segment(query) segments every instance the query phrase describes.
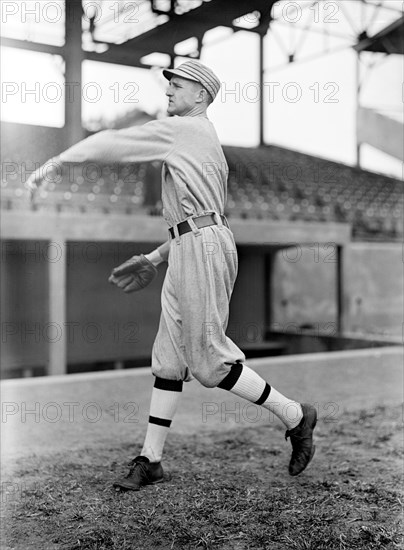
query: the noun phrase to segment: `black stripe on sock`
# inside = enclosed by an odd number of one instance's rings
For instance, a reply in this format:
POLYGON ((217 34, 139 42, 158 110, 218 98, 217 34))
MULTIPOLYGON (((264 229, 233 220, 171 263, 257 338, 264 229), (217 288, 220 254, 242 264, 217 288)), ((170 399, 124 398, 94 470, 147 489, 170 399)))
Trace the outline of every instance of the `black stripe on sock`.
POLYGON ((171 424, 171 420, 165 419, 160 418, 152 416, 149 416, 149 423, 154 424, 165 427, 167 427, 169 428, 171 424))
POLYGON ((230 371, 222 381, 218 385, 219 388, 230 391, 234 386, 238 380, 241 375, 243 368, 243 363, 236 363, 232 365, 232 366, 230 371))
POLYGON ((260 405, 262 405, 267 399, 269 395, 271 390, 271 387, 267 382, 266 385, 260 397, 255 403, 255 404, 260 405))
POLYGON ((155 377, 155 381, 154 386, 157 389, 164 390, 168 391, 181 392, 183 387, 183 381, 181 380, 174 380, 164 379, 159 377, 155 377))

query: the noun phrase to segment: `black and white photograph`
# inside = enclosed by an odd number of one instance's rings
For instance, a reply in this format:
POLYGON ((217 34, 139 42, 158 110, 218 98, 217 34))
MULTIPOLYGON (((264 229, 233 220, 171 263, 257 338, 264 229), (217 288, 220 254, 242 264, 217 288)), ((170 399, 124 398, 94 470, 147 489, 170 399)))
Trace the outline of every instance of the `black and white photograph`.
POLYGON ((7 550, 393 550, 403 548, 404 296, 404 1, 393 0, 2 0, 0 31, 1 230, 0 311, 1 473, 0 548, 7 550))

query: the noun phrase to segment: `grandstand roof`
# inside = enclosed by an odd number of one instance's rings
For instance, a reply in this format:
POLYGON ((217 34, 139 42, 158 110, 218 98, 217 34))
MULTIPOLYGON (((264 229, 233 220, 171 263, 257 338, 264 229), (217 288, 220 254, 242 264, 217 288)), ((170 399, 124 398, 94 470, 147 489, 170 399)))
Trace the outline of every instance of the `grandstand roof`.
MULTIPOLYGON (((236 3, 232 0, 205 0, 197 7, 186 12, 180 2, 171 2, 171 9, 167 11, 157 10, 154 6, 155 2, 151 2, 152 15, 150 23, 156 26, 120 44, 109 44, 109 49, 103 53, 99 54, 99 61, 114 59, 118 53, 125 58, 130 57, 131 65, 145 67, 140 58, 155 52, 163 52, 171 56, 177 55, 174 49, 177 44, 195 36, 200 41, 208 30, 220 26, 228 27, 236 31, 247 30, 243 27, 239 26, 234 21, 252 12, 259 12, 259 23, 249 30, 256 33, 265 34, 268 28, 268 24, 272 7, 276 0, 240 0, 236 3), (159 25, 158 19, 161 15, 167 17, 166 21, 159 25)), ((195 56, 199 56, 199 51, 195 56)))
POLYGON ((367 35, 363 35, 361 40, 353 47, 359 52, 366 51, 370 52, 390 54, 404 54, 404 16, 402 17, 383 29, 372 37, 368 37, 367 35))

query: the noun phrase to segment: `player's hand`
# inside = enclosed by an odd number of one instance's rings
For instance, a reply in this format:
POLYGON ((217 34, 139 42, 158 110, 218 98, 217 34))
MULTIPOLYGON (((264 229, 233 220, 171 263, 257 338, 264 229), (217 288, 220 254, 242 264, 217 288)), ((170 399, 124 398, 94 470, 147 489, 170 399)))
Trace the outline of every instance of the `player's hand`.
POLYGON ((60 161, 54 158, 48 161, 43 165, 33 172, 25 182, 25 186, 29 193, 31 202, 35 200, 36 193, 40 187, 44 186, 51 181, 56 181, 61 180, 61 169, 60 161))
POLYGON ((126 293, 128 293, 141 290, 147 286, 153 281, 157 274, 157 269, 143 254, 134 256, 119 266, 114 268, 108 280, 111 284, 114 284, 126 293))
POLYGON ((32 203, 35 199, 36 193, 41 183, 41 168, 39 168, 29 176, 25 183, 25 187, 28 191, 30 200, 32 203))

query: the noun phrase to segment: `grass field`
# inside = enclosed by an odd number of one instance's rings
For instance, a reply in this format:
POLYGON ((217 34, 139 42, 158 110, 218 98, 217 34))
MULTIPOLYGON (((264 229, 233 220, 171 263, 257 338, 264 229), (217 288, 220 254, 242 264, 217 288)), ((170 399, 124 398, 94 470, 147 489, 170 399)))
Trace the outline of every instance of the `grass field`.
POLYGON ((285 441, 283 426, 279 423, 230 430, 223 426, 223 431, 189 437, 172 434, 167 443, 164 463, 173 475, 172 481, 135 492, 120 493, 113 490, 112 481, 126 469, 126 462, 135 455, 140 442, 120 449, 105 448, 102 452, 89 449, 41 458, 35 456, 16 462, 3 472, 2 537, 4 550, 119 550, 190 549, 251 550, 354 550, 393 549, 402 548, 403 540, 400 522, 402 510, 402 408, 380 408, 342 414, 332 422, 320 421, 316 430, 316 456, 306 472, 296 478, 288 477, 287 470, 291 443, 285 441))

